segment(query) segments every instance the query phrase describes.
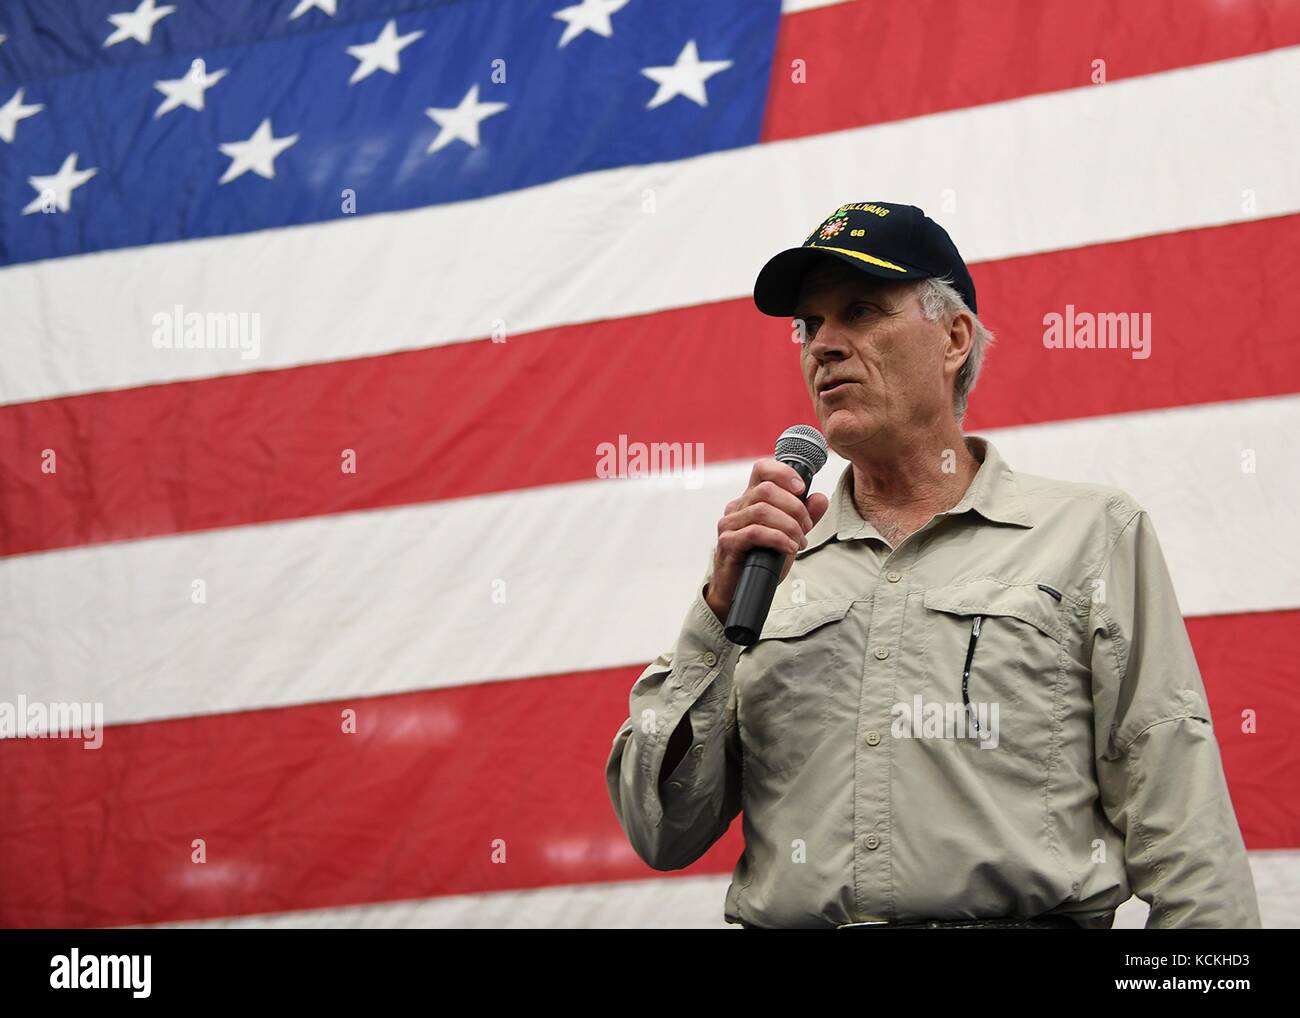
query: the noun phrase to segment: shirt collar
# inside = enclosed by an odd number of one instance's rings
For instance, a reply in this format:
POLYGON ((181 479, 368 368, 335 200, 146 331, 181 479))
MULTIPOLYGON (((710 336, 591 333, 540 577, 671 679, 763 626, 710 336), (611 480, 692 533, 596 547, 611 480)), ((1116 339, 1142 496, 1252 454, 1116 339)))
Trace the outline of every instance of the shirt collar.
MULTIPOLYGON (((966 446, 981 465, 960 501, 943 515, 957 516, 973 510, 988 521, 1029 528, 1033 525, 1019 492, 1015 475, 990 441, 980 436, 965 436, 966 446)), ((884 540, 874 526, 860 515, 852 496, 853 465, 848 462, 841 474, 827 512, 808 534, 808 544, 796 556, 805 555, 833 538, 842 541, 864 538, 884 540)))

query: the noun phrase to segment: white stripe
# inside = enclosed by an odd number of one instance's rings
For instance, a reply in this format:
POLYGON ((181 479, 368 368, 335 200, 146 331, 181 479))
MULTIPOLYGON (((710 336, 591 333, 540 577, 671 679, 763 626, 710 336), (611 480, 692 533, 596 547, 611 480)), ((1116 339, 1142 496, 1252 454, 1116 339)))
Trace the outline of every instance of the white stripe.
POLYGON ((817 8, 838 5, 850 0, 782 0, 781 10, 784 15, 817 8))
MULTIPOLYGON (((108 723, 231 711, 643 663, 670 646, 705 570, 722 508, 745 484, 751 464, 735 462, 705 467, 694 490, 678 479, 594 480, 453 501, 20 556, 0 562, 4 612, 0 614, 0 700, 102 701, 108 723), (206 583, 206 604, 190 603, 195 579, 206 583)), ((1300 607, 1300 535, 1293 517, 1300 493, 1292 436, 1300 432, 1300 395, 987 432, 1015 470, 1107 484, 1127 490, 1152 513, 1186 614, 1229 613, 1300 607), (1242 473, 1242 451, 1255 450, 1257 473, 1242 473)), ((816 488, 830 491, 843 464, 836 460, 819 473, 816 488)))
MULTIPOLYGON (((351 928, 664 928, 743 929, 722 919, 729 876, 655 878, 636 882, 567 886, 525 891, 500 892, 156 925, 164 927, 318 929, 351 928)), ((1300 928, 1300 851, 1249 852, 1264 928, 1300 928)), ((1135 896, 1118 909, 1114 929, 1143 928, 1150 908, 1135 896)))
POLYGON ((641 928, 743 929, 738 925, 726 923, 722 914, 730 876, 678 876, 615 883, 559 886, 533 890, 498 892, 219 919, 150 924, 167 928, 310 928, 509 928, 513 929, 594 928, 636 929, 641 928))
POLYGON ((0 303, 5 315, 5 360, 0 402, 334 360, 486 337, 497 327, 510 336, 569 323, 606 319, 745 296, 768 255, 800 242, 838 204, 867 198, 914 203, 936 214, 971 262, 1300 211, 1300 131, 1300 47, 1189 69, 669 163, 605 171, 483 200, 287 229, 100 253, 0 270, 0 303), (244 360, 235 350, 155 350, 152 317, 178 305, 196 312, 255 312, 261 315, 260 358, 244 360), (1254 192, 1256 205, 1243 212, 1243 189, 1254 192))

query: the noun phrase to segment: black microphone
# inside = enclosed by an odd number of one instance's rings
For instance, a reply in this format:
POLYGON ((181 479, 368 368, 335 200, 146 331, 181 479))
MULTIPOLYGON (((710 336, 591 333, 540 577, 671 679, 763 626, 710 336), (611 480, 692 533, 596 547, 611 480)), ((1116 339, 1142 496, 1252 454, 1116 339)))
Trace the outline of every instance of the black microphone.
MULTIPOLYGON (((743 646, 750 646, 757 642, 780 579, 785 553, 767 547, 755 547, 749 551, 730 607, 725 626, 725 636, 730 642, 743 646)), ((796 470, 805 484, 800 499, 806 502, 814 475, 823 467, 828 457, 826 440, 818 430, 808 425, 796 425, 783 432, 776 442, 775 458, 796 470)))

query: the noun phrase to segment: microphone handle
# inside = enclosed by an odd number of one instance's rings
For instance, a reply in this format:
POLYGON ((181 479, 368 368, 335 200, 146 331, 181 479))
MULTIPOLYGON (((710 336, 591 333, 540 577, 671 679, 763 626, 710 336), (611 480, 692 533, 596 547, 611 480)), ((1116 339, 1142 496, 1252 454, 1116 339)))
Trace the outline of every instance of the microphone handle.
MULTIPOLYGON (((750 646, 757 642, 768 614, 775 590, 779 583, 786 553, 768 547, 756 547, 749 550, 728 614, 724 631, 727 639, 737 645, 750 646)), ((797 471, 805 485, 800 499, 805 502, 811 489, 812 473, 806 464, 797 459, 780 460, 797 471)))

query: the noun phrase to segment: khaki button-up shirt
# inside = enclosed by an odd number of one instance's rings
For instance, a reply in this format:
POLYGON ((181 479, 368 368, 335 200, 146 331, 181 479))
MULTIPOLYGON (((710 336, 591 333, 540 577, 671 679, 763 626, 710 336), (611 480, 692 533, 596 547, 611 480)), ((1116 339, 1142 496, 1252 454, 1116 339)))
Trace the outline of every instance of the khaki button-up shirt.
POLYGON ((620 823, 638 854, 656 870, 680 869, 701 857, 743 809, 744 848, 725 900, 726 921, 766 927, 823 927, 855 922, 1065 914, 1087 927, 1110 927, 1115 908, 1135 893, 1151 905, 1148 927, 1258 927, 1259 917, 1251 871, 1229 796, 1202 682, 1149 515, 1120 490, 1014 473, 987 440, 970 435, 966 442, 981 466, 961 501, 892 549, 855 508, 851 464, 776 595, 758 643, 744 649, 729 642, 699 588, 674 647, 647 667, 631 690, 629 718, 617 732, 607 766, 607 785, 620 823), (672 772, 659 780, 669 737, 688 714, 693 744, 672 772))

